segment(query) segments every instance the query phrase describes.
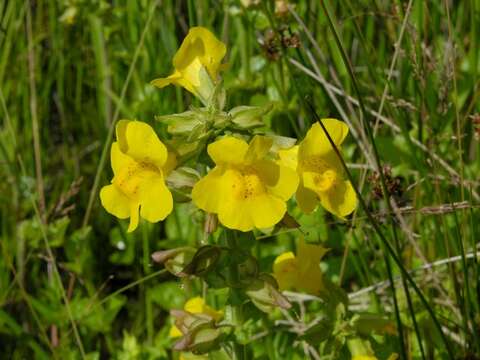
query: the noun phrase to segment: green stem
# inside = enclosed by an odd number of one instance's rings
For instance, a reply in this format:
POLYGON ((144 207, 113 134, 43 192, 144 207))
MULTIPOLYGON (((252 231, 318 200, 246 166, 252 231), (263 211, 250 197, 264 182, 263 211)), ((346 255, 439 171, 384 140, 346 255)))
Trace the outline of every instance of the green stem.
MULTIPOLYGON (((147 332, 147 342, 150 346, 153 342, 153 336, 154 332, 152 303, 149 288, 144 285, 143 288, 144 297, 145 305, 145 312, 147 332)), ((148 275, 151 273, 150 264, 150 252, 149 235, 148 231, 147 226, 143 226, 142 229, 143 251, 143 271, 144 275, 148 275)))
MULTIPOLYGON (((230 319, 232 324, 238 329, 243 326, 244 320, 242 308, 241 304, 237 305, 229 305, 230 319)), ((245 346, 235 341, 233 344, 233 360, 242 360, 246 359, 246 351, 245 346)), ((237 239, 237 235, 236 231, 226 230, 226 238, 228 247, 232 249, 238 249, 237 239)), ((238 279, 237 268, 234 263, 229 270, 233 279, 238 279)))

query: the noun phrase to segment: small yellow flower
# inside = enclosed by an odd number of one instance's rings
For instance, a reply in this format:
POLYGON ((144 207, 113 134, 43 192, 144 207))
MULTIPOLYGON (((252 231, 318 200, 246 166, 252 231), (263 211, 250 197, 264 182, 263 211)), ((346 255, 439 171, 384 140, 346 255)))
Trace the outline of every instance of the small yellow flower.
MULTIPOLYGON (((304 140, 298 145, 286 150, 279 150, 280 163, 295 169, 299 175, 300 181, 296 194, 296 199, 299 206, 304 212, 309 213, 315 210, 319 202, 329 212, 343 219, 356 208, 357 201, 356 194, 350 182, 344 178, 342 167, 328 139, 319 123, 315 123, 309 130, 304 140)), ((341 145, 348 133, 348 127, 341 121, 334 119, 322 119, 324 126, 338 149, 341 145)))
POLYGON ((210 144, 207 150, 209 155, 216 164, 215 168, 199 181, 195 185, 192 191, 192 199, 198 207, 210 213, 218 214, 219 221, 228 228, 244 231, 249 231, 255 228, 268 228, 273 226, 282 219, 286 211, 286 202, 294 193, 298 184, 298 178, 295 172, 287 167, 278 164, 266 157, 272 145, 272 139, 262 136, 255 136, 249 146, 245 141, 229 136, 210 144))
POLYGON ((375 356, 365 355, 357 355, 352 357, 352 360, 378 360, 375 356))
POLYGON ((200 99, 205 104, 207 104, 213 93, 221 65, 221 62, 226 53, 226 45, 220 41, 207 29, 203 27, 193 27, 189 31, 173 59, 174 72, 169 76, 165 78, 159 78, 152 81, 152 85, 162 88, 171 84, 180 85, 200 99))
POLYGON ((172 211, 173 205, 172 195, 165 184, 165 176, 175 160, 167 160, 169 156, 166 148, 149 125, 145 123, 137 121, 120 120, 116 127, 116 133, 117 141, 112 144, 111 151, 111 163, 114 175, 110 185, 104 186, 100 192, 100 197, 103 207, 111 214, 121 219, 130 218, 128 232, 134 231, 138 225, 140 211, 140 216, 150 222, 156 222, 164 219, 172 211))
MULTIPOLYGON (((204 314, 208 315, 216 321, 220 321, 223 317, 223 311, 218 311, 205 304, 204 298, 199 297, 195 297, 190 299, 186 302, 184 306, 184 310, 192 314, 204 314)), ((183 335, 179 329, 173 324, 168 335, 173 338, 180 337, 183 335)))
POLYGON ((291 252, 287 252, 280 255, 275 259, 273 267, 274 276, 278 282, 280 291, 287 290, 302 291, 314 295, 319 295, 323 288, 323 284, 322 273, 320 267, 321 260, 328 250, 319 245, 307 244, 301 238, 297 250, 297 257, 291 252))

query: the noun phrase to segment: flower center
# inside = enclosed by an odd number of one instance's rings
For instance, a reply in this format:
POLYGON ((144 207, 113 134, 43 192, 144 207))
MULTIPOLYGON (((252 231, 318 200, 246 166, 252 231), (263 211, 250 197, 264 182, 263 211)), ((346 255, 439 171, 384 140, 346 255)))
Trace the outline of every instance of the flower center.
POLYGON ((313 172, 303 172, 303 178, 305 186, 317 192, 324 192, 329 190, 336 184, 338 176, 335 170, 329 169, 321 173, 313 172))
POLYGON ((128 165, 121 169, 121 171, 117 174, 115 176, 112 182, 129 198, 133 200, 137 200, 138 198, 139 188, 142 180, 150 178, 154 176, 162 175, 156 166, 151 163, 143 161, 139 162, 132 160, 128 165))
POLYGON ((240 171, 236 170, 233 170, 234 172, 233 180, 231 186, 234 196, 238 199, 249 199, 261 195, 265 193, 265 188, 262 181, 258 175, 254 170, 250 169, 245 169, 240 171))
POLYGON ((323 192, 327 191, 335 185, 338 181, 338 172, 332 168, 332 167, 326 159, 320 156, 311 156, 302 160, 300 164, 301 169, 301 173, 303 174, 304 185, 309 188, 317 192, 323 192))
POLYGON ((320 191, 325 191, 330 189, 335 183, 337 179, 337 175, 335 171, 333 170, 327 170, 321 174, 318 174, 315 178, 315 183, 320 191))

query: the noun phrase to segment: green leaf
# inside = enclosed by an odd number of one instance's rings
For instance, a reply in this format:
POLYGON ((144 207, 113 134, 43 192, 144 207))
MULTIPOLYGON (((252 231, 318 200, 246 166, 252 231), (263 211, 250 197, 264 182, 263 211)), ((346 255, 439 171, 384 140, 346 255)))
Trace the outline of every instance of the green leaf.
POLYGON ((170 282, 164 282, 154 286, 150 290, 149 295, 152 301, 163 309, 166 310, 177 309, 181 309, 186 300, 186 295, 181 286, 178 282, 168 281, 170 282))

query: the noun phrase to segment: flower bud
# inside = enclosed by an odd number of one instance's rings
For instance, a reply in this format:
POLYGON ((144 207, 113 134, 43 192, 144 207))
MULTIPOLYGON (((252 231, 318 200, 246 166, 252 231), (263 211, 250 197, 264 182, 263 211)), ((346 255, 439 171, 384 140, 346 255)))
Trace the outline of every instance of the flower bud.
POLYGON ((161 116, 156 116, 155 119, 167 125, 167 130, 170 134, 175 135, 181 135, 190 133, 196 126, 202 124, 202 120, 195 111, 190 110, 185 112, 177 114, 172 114, 161 116))
POLYGON ((189 351, 195 354, 204 354, 217 348, 222 337, 223 333, 215 324, 215 319, 209 315, 204 313, 194 314, 181 310, 172 310, 171 314, 175 319, 175 325, 183 335, 174 345, 172 349, 179 351, 189 351))
POLYGON ((252 301, 254 305, 262 311, 267 313, 272 311, 275 307, 279 307, 284 309, 288 309, 292 306, 287 299, 277 290, 276 286, 276 282, 274 278, 269 275, 265 274, 261 274, 258 279, 257 279, 246 289, 246 293, 252 301))
POLYGON ((221 250, 218 246, 206 245, 207 246, 200 247, 194 255, 190 262, 186 265, 182 271, 182 274, 185 276, 189 275, 200 276, 204 275, 210 271, 216 264, 221 254, 221 250))
POLYGON ((182 247, 180 248, 171 249, 165 250, 157 251, 151 254, 152 261, 163 264, 166 261, 172 258, 173 258, 181 252, 189 248, 182 247))
POLYGON ((199 180, 200 176, 196 170, 189 167, 181 167, 176 169, 171 172, 166 180, 168 184, 173 188, 178 189, 191 189, 198 180, 199 180))
POLYGON ((218 226, 218 219, 216 214, 211 213, 207 213, 206 216, 205 220, 204 229, 205 233, 209 235, 215 232, 218 226))
POLYGON ((232 122, 240 128, 243 129, 251 129, 257 127, 265 125, 262 119, 266 114, 272 110, 273 105, 270 103, 263 106, 239 106, 234 108, 230 110, 229 114, 232 118, 232 122))
POLYGON ((190 247, 183 247, 179 248, 154 252, 151 256, 153 261, 159 263, 164 264, 165 268, 173 275, 181 277, 183 274, 183 270, 191 261, 195 253, 195 249, 190 247))

